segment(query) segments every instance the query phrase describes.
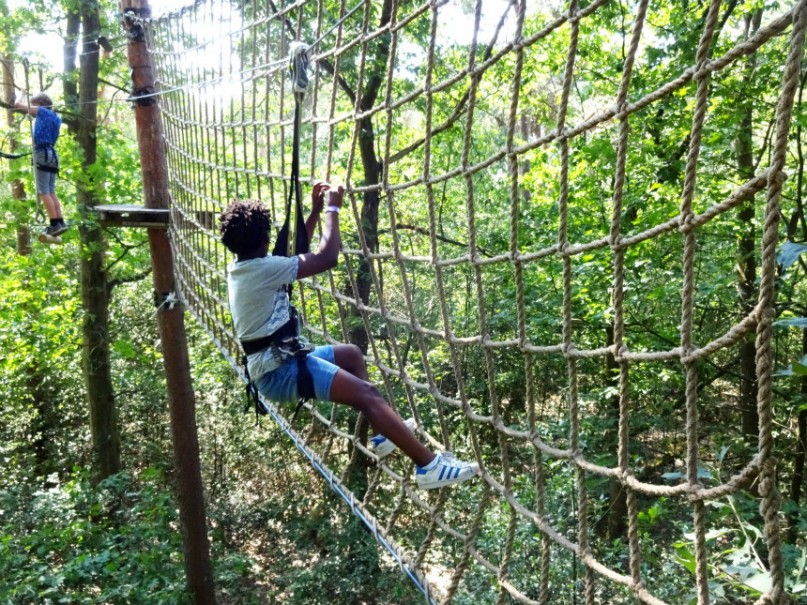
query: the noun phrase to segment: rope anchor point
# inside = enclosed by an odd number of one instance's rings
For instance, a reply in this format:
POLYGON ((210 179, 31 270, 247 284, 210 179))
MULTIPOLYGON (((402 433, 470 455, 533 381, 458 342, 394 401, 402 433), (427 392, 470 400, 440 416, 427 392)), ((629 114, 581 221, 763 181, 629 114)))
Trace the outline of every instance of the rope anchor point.
POLYGON ((289 73, 292 83, 292 89, 295 94, 305 94, 309 81, 308 69, 309 65, 309 59, 308 55, 309 45, 300 41, 296 41, 291 43, 289 51, 289 73))

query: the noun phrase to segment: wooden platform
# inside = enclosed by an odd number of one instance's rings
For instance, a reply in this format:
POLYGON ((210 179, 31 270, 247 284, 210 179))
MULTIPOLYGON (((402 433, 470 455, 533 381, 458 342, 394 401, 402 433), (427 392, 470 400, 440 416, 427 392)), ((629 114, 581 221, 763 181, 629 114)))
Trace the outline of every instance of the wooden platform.
MULTIPOLYGON (((99 205, 91 208, 99 214, 100 221, 103 226, 118 227, 163 228, 168 228, 170 217, 168 209, 156 209, 128 204, 115 204, 111 205, 99 205)), ((193 229, 216 230, 218 215, 216 211, 194 210, 179 214, 177 228, 182 229, 193 229)))
POLYGON ((93 211, 99 212, 101 224, 105 226, 122 227, 167 228, 169 224, 169 210, 149 208, 128 204, 114 204, 112 205, 101 205, 93 207, 93 211))

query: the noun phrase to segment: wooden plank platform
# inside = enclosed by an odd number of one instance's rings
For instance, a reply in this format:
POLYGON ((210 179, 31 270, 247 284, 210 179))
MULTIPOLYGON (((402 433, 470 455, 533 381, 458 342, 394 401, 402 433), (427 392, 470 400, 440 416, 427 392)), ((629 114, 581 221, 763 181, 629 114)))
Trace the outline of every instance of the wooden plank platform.
MULTIPOLYGON (((99 213, 102 226, 119 227, 168 228, 170 220, 170 214, 168 209, 154 209, 130 204, 94 205, 93 210, 99 213)), ((176 215, 178 221, 176 227, 180 229, 198 229, 217 230, 218 212, 199 209, 176 215)))
POLYGON ((93 210, 99 213, 101 224, 105 226, 124 227, 167 228, 169 224, 169 210, 150 208, 129 204, 114 204, 94 206, 93 210))

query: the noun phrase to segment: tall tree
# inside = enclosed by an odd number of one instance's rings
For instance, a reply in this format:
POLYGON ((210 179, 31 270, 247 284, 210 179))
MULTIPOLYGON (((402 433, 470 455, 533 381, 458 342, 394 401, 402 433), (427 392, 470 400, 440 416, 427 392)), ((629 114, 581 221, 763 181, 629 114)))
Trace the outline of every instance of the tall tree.
MULTIPOLYGON (((13 153, 17 150, 18 144, 17 137, 13 135, 15 128, 14 112, 10 109, 14 104, 15 98, 14 79, 15 69, 13 57, 5 54, 0 61, 2 65, 2 79, 3 101, 6 106, 6 122, 12 135, 8 142, 8 151, 13 153)), ((17 250, 19 254, 29 257, 32 251, 30 229, 26 220, 17 220, 17 250)), ((17 178, 11 183, 12 197, 22 203, 26 197, 24 185, 21 179, 17 178)))
MULTIPOLYGON (((32 422, 31 431, 32 436, 31 445, 36 463, 35 471, 38 477, 48 478, 55 467, 52 454, 53 435, 58 422, 56 413, 47 389, 48 382, 38 358, 34 355, 22 370, 27 388, 27 396, 30 404, 36 412, 32 422)), ((11 184, 12 198, 18 202, 16 219, 17 253, 22 256, 32 256, 31 236, 31 229, 28 223, 25 185, 21 178, 15 178, 11 184)), ((13 107, 15 99, 15 66, 12 54, 2 56, 2 82, 3 102, 8 108, 13 107)), ((6 120, 11 134, 7 150, 13 154, 18 149, 17 124, 12 109, 6 109, 6 120)), ((32 318, 30 313, 26 316, 30 322, 32 318)), ((5 41, 11 46, 11 38, 5 41)))
MULTIPOLYGON (((83 35, 81 48, 79 84, 79 118, 76 124, 76 139, 83 152, 82 164, 86 178, 78 182, 76 201, 81 221, 79 229, 81 244, 80 272, 83 309, 83 368, 90 410, 91 431, 99 480, 114 474, 120 469, 120 442, 115 399, 110 367, 109 336, 109 313, 110 285, 104 263, 107 244, 103 231, 91 213, 91 208, 99 203, 99 189, 92 176, 97 154, 97 111, 99 75, 99 47, 96 41, 100 30, 99 3, 94 0, 85 0, 80 3, 79 10, 83 35)), ((69 65, 70 40, 65 55, 65 62, 69 65)))
MULTIPOLYGON (((737 242, 737 287, 739 310, 742 317, 752 313, 757 298, 756 277, 756 233, 754 200, 750 199, 740 207, 738 213, 740 231, 737 242)), ((756 360, 755 344, 753 338, 745 338, 739 352, 741 377, 739 395, 739 405, 742 416, 742 433, 750 438, 756 437, 758 430, 756 360)), ((753 138, 754 124, 753 107, 756 100, 753 95, 741 95, 737 104, 738 118, 735 139, 735 149, 738 174, 745 181, 754 177, 755 165, 753 154, 753 138)), ((761 26, 762 10, 745 15, 744 19, 746 39, 754 34, 761 26)), ((743 74, 743 89, 749 89, 755 76, 756 53, 752 53, 746 59, 743 74)))

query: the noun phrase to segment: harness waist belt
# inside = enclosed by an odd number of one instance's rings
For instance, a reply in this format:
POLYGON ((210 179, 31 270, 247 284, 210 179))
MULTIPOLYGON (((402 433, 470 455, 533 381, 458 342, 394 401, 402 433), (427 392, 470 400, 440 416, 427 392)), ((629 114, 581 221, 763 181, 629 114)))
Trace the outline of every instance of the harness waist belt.
POLYGON ((245 341, 239 341, 246 355, 248 356, 261 351, 269 347, 276 342, 277 342, 275 334, 274 334, 257 339, 245 341))

